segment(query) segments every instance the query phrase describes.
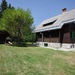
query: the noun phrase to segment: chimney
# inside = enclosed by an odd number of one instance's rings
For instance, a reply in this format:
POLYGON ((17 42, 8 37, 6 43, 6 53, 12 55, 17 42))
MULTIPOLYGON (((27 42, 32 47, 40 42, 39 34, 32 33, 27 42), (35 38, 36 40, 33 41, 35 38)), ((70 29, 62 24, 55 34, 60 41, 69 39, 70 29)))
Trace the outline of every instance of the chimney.
POLYGON ((67 11, 67 8, 63 8, 62 10, 62 14, 63 13, 67 11))

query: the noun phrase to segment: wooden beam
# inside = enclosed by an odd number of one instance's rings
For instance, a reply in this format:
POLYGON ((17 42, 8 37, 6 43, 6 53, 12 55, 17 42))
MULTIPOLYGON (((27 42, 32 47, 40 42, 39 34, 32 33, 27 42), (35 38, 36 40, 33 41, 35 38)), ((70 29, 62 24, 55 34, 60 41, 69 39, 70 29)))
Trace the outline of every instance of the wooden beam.
POLYGON ((61 30, 59 30, 59 39, 60 47, 62 47, 62 43, 60 42, 61 38, 61 30))
POLYGON ((51 42, 51 31, 49 31, 50 33, 49 38, 49 42, 51 42))
POLYGON ((43 41, 43 33, 40 32, 40 33, 42 36, 42 43, 43 41))

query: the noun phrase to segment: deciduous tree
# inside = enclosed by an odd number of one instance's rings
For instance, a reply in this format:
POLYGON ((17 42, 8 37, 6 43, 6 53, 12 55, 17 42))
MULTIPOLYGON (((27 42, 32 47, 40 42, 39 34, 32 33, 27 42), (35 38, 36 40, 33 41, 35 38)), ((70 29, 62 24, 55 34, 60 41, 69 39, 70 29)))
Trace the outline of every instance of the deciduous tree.
MULTIPOLYGON (((19 8, 17 9, 9 9, 5 10, 3 14, 3 18, 1 19, 1 23, 0 28, 5 30, 9 32, 13 37, 17 38, 16 41, 18 44, 22 44, 21 43, 26 41, 28 39, 25 37, 29 36, 32 31, 33 18, 31 14, 31 11, 28 9, 25 11, 19 8)), ((30 38, 32 38, 31 36, 30 38)))

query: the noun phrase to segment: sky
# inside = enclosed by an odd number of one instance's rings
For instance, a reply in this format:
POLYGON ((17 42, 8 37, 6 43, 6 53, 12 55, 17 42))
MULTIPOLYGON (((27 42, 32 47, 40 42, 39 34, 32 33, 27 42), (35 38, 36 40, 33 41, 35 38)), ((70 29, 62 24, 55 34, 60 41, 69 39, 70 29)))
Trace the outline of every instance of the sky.
MULTIPOLYGON (((21 8, 25 10, 28 9, 30 9, 33 17, 34 19, 34 24, 36 28, 43 20, 44 20, 58 15, 62 13, 62 9, 65 8, 67 8, 67 11, 69 11, 73 9, 75 9, 75 0, 5 0, 9 3, 12 3, 10 4, 16 8, 20 7, 21 8)), ((0 0, 0 4, 1 2, 3 0, 0 0)))

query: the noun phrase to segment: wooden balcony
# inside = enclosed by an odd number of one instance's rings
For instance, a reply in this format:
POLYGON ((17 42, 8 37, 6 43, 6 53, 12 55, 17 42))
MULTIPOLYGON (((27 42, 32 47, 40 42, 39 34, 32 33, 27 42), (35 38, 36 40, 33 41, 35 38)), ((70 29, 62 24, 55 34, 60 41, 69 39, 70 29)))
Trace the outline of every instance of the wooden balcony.
POLYGON ((55 38, 50 38, 50 42, 55 43, 59 43, 59 38, 57 37, 55 38))
MULTIPOLYGON (((59 38, 57 37, 55 38, 43 38, 43 42, 50 42, 55 43, 53 42, 59 43, 59 38)), ((38 38, 37 40, 38 42, 42 42, 42 38, 38 38)))
POLYGON ((50 38, 44 38, 44 42, 49 42, 50 38))
POLYGON ((38 42, 42 42, 42 38, 38 38, 37 41, 38 42))

